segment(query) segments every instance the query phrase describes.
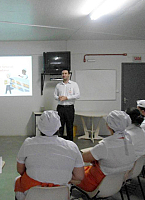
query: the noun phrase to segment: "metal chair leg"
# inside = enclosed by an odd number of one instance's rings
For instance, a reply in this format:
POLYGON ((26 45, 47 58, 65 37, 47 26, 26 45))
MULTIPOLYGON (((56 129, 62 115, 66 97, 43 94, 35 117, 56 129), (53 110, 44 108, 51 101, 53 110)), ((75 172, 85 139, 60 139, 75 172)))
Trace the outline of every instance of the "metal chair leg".
POLYGON ((123 194, 122 189, 118 192, 120 192, 121 198, 123 200, 124 200, 124 198, 123 194))
POLYGON ((128 200, 130 200, 129 194, 126 183, 125 185, 124 185, 127 197, 128 200))
POLYGON ((141 171, 143 178, 145 178, 145 164, 142 169, 142 173, 141 171))
POLYGON ((145 200, 145 196, 141 182, 139 176, 138 177, 137 176, 140 187, 143 197, 144 200, 145 200))

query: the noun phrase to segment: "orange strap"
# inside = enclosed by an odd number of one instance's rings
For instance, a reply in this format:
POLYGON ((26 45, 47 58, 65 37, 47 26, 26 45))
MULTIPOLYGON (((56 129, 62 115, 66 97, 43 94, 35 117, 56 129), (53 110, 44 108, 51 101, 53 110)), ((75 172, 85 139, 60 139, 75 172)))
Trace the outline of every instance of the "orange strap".
POLYGON ((32 187, 36 186, 47 187, 56 187, 61 185, 56 185, 52 183, 43 183, 35 180, 29 177, 26 173, 26 171, 23 175, 16 180, 15 187, 14 191, 16 192, 20 191, 18 192, 23 192, 23 193, 28 190, 32 187))

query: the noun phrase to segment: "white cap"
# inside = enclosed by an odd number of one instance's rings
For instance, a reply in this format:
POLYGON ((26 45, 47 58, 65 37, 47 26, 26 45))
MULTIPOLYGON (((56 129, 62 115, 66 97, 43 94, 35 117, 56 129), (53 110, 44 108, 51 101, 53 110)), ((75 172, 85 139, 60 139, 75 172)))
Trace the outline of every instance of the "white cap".
MULTIPOLYGON (((123 138, 124 143, 125 153, 127 155, 129 155, 127 144, 127 140, 126 135, 130 135, 125 131, 126 127, 128 127, 131 123, 131 119, 129 115, 123 111, 119 111, 115 110, 111 112, 110 112, 108 116, 107 117, 106 121, 109 127, 115 131, 115 133, 117 133, 121 134, 124 139, 123 138)), ((131 137, 127 139, 129 140, 131 144, 132 142, 131 137)))
POLYGON ((123 111, 119 111, 115 110, 111 112, 110 112, 106 119, 106 121, 109 127, 115 131, 116 132, 118 131, 123 132, 126 128, 127 127, 131 124, 131 120, 129 115, 123 111))
POLYGON ((44 111, 42 115, 40 116, 40 120, 38 122, 38 129, 44 134, 48 136, 51 136, 57 132, 61 126, 60 118, 57 111, 50 110, 48 111, 44 111))
POLYGON ((140 107, 141 107, 145 108, 145 100, 138 100, 137 102, 137 106, 140 107))

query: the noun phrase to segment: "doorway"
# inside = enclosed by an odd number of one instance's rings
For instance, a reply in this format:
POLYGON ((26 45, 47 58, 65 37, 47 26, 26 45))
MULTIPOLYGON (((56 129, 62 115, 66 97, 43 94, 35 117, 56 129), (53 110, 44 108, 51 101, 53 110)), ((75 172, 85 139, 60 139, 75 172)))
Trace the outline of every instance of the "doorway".
POLYGON ((121 110, 125 110, 130 107, 136 107, 136 101, 141 99, 145 99, 145 63, 122 63, 122 87, 121 92, 122 90, 121 106, 121 110))

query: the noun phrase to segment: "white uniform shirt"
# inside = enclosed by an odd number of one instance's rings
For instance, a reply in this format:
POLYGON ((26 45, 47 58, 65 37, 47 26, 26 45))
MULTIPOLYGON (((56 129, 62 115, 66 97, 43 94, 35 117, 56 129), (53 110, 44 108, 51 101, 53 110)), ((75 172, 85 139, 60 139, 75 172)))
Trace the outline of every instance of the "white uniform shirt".
POLYGON ((145 118, 140 127, 145 131, 145 118))
POLYGON ((104 139, 97 145, 95 146, 91 149, 91 153, 96 160, 98 160, 101 169, 104 174, 107 175, 122 172, 124 172, 131 169, 133 166, 135 159, 135 154, 133 145, 127 140, 127 146, 129 154, 130 155, 126 155, 125 152, 125 148, 123 139, 119 139, 121 138, 121 135, 116 133, 117 134, 115 134, 104 139))
POLYGON ((126 129, 127 133, 131 136, 132 141, 134 145, 136 157, 136 161, 140 156, 145 155, 145 133, 142 129, 142 128, 137 126, 133 124, 132 124, 126 129))
POLYGON ((20 163, 25 163, 27 175, 33 179, 41 182, 52 183, 62 185, 66 184, 71 180, 74 167, 81 167, 84 165, 82 157, 80 152, 77 146, 74 142, 68 140, 64 140, 64 139, 57 136, 48 137, 46 136, 38 136, 40 137, 27 138, 22 145, 18 153, 17 160, 20 163))
POLYGON ((77 83, 69 80, 67 84, 66 84, 62 82, 57 84, 55 88, 54 95, 54 97, 57 101, 58 99, 58 104, 61 105, 73 105, 75 102, 75 100, 80 98, 80 93, 79 88, 77 83), (68 100, 64 101, 59 101, 59 96, 67 96, 68 100))

